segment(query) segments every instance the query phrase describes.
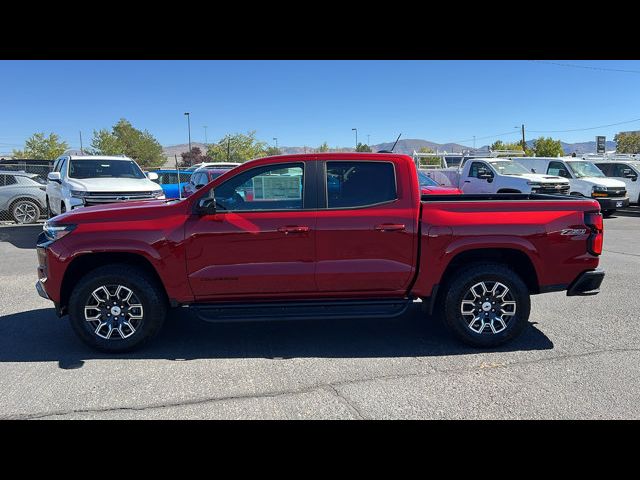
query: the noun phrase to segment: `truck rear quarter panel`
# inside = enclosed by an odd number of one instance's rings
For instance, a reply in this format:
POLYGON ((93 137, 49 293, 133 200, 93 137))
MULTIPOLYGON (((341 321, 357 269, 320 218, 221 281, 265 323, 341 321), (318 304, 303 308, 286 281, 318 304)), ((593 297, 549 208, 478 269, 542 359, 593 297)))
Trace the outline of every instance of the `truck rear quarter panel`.
POLYGON ((433 287, 440 282, 450 262, 458 255, 466 251, 488 249, 512 249, 526 254, 535 269, 538 284, 541 288, 569 284, 583 271, 596 268, 599 258, 587 253, 587 240, 591 231, 584 225, 584 212, 600 210, 595 201, 514 200, 508 201, 490 201, 445 201, 423 202, 422 215, 421 255, 418 277, 413 290, 414 295, 424 297, 431 296, 433 287))

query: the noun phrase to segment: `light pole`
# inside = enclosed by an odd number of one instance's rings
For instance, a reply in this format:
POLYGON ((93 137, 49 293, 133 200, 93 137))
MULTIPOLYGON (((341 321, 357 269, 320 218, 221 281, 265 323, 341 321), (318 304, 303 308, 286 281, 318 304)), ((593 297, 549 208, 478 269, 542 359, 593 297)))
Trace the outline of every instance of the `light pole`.
POLYGON ((356 149, 355 149, 357 152, 358 140, 358 132, 357 128, 352 128, 352 131, 355 131, 355 141, 356 149))
POLYGON ((189 152, 191 152, 191 144, 190 125, 190 112, 185 112, 184 115, 187 116, 188 125, 188 129, 189 147, 189 152))
POLYGON ((207 126, 203 126, 205 134, 205 145, 209 144, 208 143, 207 138, 207 128, 208 128, 207 126))
POLYGON ((370 134, 367 134, 367 144, 369 147, 370 143, 370 134))
POLYGON ((275 141, 275 145, 277 151, 278 149, 278 141, 277 137, 273 137, 273 140, 275 141))

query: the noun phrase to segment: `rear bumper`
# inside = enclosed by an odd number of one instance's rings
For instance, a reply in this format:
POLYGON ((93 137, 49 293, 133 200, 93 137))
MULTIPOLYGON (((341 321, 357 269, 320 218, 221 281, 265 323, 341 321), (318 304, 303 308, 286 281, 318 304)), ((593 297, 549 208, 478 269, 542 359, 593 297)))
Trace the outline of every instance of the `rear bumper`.
POLYGON ((611 198, 593 198, 597 200, 601 207, 601 210, 611 210, 619 208, 626 208, 629 204, 629 197, 615 197, 611 198))
POLYGON ((567 290, 567 296, 581 296, 594 295, 599 293, 599 289, 606 273, 601 269, 595 269, 597 270, 587 271, 582 273, 570 284, 567 290))

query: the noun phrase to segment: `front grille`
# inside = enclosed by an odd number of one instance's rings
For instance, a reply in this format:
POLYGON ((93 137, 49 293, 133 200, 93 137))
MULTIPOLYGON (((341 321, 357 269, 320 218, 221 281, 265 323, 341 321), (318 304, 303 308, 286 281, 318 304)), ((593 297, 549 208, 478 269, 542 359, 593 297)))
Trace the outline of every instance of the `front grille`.
POLYGON ((612 197, 625 197, 627 193, 625 189, 611 189, 611 188, 607 190, 607 196, 612 197))
POLYGON ((568 184, 550 184, 548 185, 544 185, 535 189, 536 193, 557 195, 560 194, 569 194, 570 188, 568 184))
POLYGON ((84 205, 93 205, 97 204, 121 202, 152 199, 156 198, 153 191, 145 191, 141 192, 89 192, 84 198, 84 205))

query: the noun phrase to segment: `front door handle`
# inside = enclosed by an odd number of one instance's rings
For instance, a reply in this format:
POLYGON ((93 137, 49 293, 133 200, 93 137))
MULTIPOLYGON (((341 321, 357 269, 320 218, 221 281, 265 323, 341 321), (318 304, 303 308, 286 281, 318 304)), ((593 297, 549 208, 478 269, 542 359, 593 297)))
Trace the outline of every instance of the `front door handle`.
POLYGON ((285 233, 285 235, 291 233, 306 233, 310 231, 310 227, 306 226, 283 226, 278 228, 278 232, 285 233))
POLYGON ((405 224, 381 224, 375 226, 375 230, 378 231, 404 231, 406 227, 405 228, 405 224))

